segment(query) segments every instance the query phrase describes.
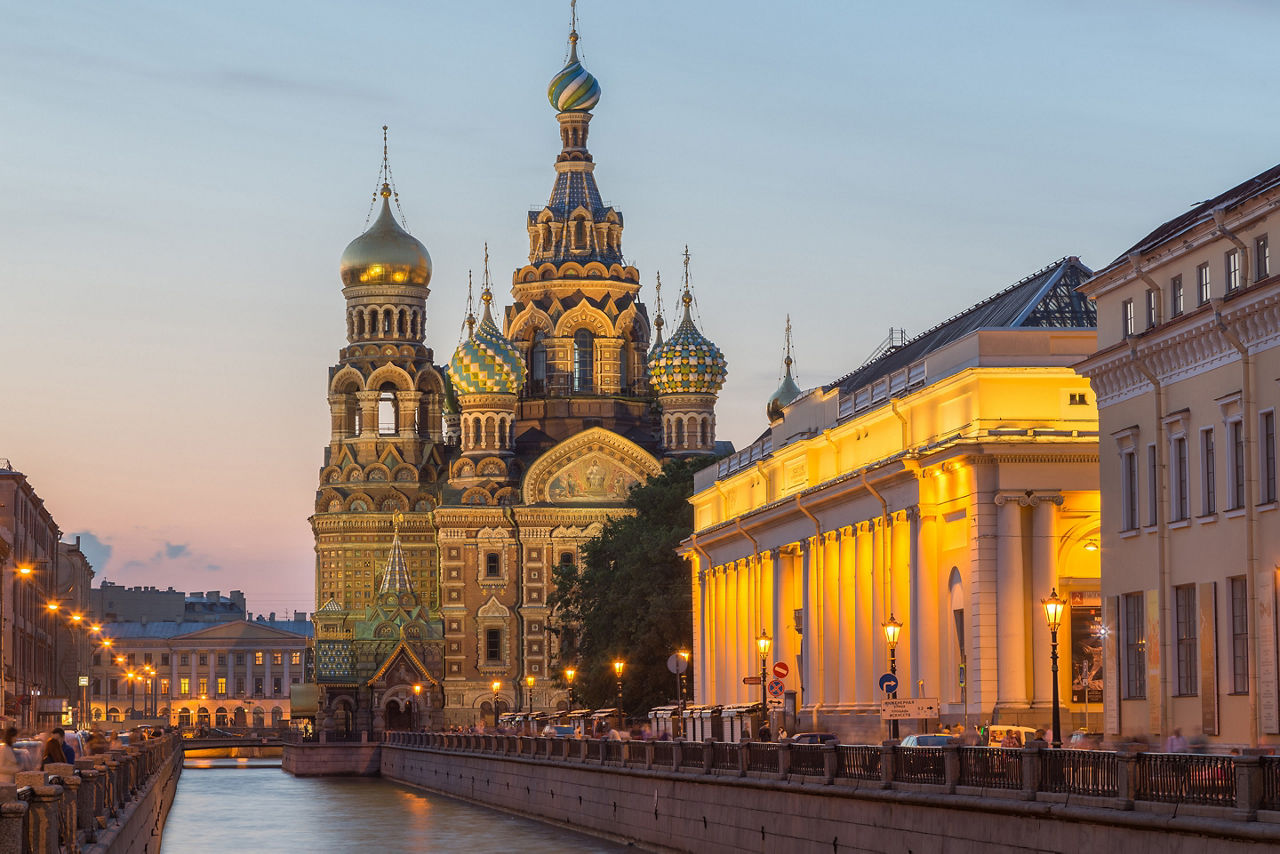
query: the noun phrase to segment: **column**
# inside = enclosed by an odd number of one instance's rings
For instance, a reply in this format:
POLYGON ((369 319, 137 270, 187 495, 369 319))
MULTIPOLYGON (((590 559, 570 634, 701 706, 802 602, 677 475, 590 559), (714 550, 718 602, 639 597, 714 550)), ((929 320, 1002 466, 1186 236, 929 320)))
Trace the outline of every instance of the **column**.
POLYGON ((282 691, 281 696, 290 696, 291 674, 291 662, 292 650, 285 650, 282 654, 283 669, 282 678, 282 691))
POLYGON ((716 670, 716 679, 713 691, 707 702, 718 704, 729 702, 731 688, 730 683, 730 660, 728 654, 729 633, 728 616, 726 608, 727 572, 724 566, 717 566, 714 571, 715 643, 714 657, 716 670))
MULTIPOLYGON (((1063 500, 1062 495, 1037 495, 1032 498, 1033 531, 1031 588, 1026 598, 1027 618, 1031 624, 1031 669, 1034 676, 1034 705, 1048 708, 1052 704, 1052 689, 1050 651, 1050 634, 1039 602, 1058 586, 1058 542, 1057 521, 1058 509, 1063 500)), ((1069 621, 1064 621, 1059 631, 1060 673, 1069 676, 1072 669, 1069 621)), ((1070 701, 1070 679, 1059 684, 1067 684, 1067 689, 1063 696, 1070 701)), ((1059 590, 1059 595, 1066 596, 1059 590)))
POLYGON ((998 508, 997 585, 995 600, 997 631, 998 676, 997 699, 1001 706, 1027 707, 1026 612, 1026 593, 1024 581, 1022 526, 1022 504, 1017 496, 997 495, 995 499, 998 508))
MULTIPOLYGON (((693 624, 692 629, 693 643, 690 650, 697 679, 689 682, 694 697, 703 695, 702 680, 705 675, 705 632, 707 624, 705 618, 705 587, 703 583, 703 573, 699 556, 695 552, 688 555, 691 566, 691 596, 693 624)), ((693 703, 693 697, 688 697, 688 701, 693 703)))
MULTIPOLYGON (((235 694, 234 669, 235 663, 235 649, 229 649, 227 653, 226 678, 227 684, 226 693, 228 699, 233 698, 235 694)), ((229 718, 233 716, 233 709, 228 705, 228 712, 229 718)))
POLYGON ((861 522, 857 526, 855 540, 855 581, 856 591, 854 600, 855 620, 854 650, 856 655, 854 702, 860 704, 868 704, 873 701, 876 682, 878 675, 875 638, 879 631, 878 623, 875 619, 874 568, 874 534, 871 522, 861 522))
POLYGON ((378 433, 378 407, 380 395, 380 390, 360 391, 356 393, 361 413, 360 438, 375 439, 378 433))
POLYGON ((814 641, 813 637, 814 627, 812 600, 812 551, 808 538, 800 542, 795 567, 799 577, 800 592, 799 605, 802 615, 799 671, 801 675, 800 704, 807 706, 812 704, 817 696, 815 681, 816 671, 813 662, 814 641))
POLYGON ((827 706, 840 704, 841 642, 842 627, 840 619, 841 608, 840 567, 839 561, 840 535, 838 531, 831 531, 824 534, 821 570, 823 581, 823 703, 827 706))
POLYGON ((208 669, 209 688, 208 693, 210 700, 215 702, 210 702, 210 708, 211 720, 217 705, 216 701, 217 697, 217 658, 219 654, 219 650, 212 650, 209 652, 208 669))
POLYGON ((937 519, 934 514, 920 515, 914 526, 912 586, 913 596, 913 620, 917 629, 913 634, 913 653, 917 659, 916 678, 925 680, 924 695, 939 698, 940 702, 949 701, 947 686, 954 686, 957 680, 956 673, 958 658, 952 645, 950 652, 944 652, 942 638, 949 638, 953 617, 949 610, 941 608, 940 603, 950 599, 942 592, 949 575, 949 568, 944 569, 938 565, 937 550, 937 519))
POLYGON ((264 697, 270 697, 274 696, 272 692, 272 675, 273 651, 269 649, 264 652, 264 670, 263 691, 264 697))
POLYGON ((857 647, 855 643, 856 625, 856 540, 852 526, 840 529, 838 549, 839 587, 839 610, 837 619, 839 628, 838 649, 838 702, 843 706, 849 706, 856 701, 856 655, 857 647))

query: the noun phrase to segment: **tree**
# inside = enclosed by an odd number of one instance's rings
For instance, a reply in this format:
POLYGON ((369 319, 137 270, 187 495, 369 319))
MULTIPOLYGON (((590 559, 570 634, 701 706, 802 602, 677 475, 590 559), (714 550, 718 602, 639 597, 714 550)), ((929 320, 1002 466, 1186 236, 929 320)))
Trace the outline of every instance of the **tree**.
POLYGON ((636 513, 611 519, 598 536, 584 545, 579 563, 558 565, 554 572, 555 588, 548 601, 554 607, 560 636, 560 663, 577 669, 574 685, 575 705, 597 708, 615 706, 617 690, 612 662, 617 658, 626 662, 623 678, 623 705, 631 717, 656 706, 675 702, 678 687, 667 667, 668 657, 677 650, 692 648, 691 581, 687 564, 674 550, 692 532, 693 510, 688 501, 693 491, 693 474, 710 463, 708 458, 667 461, 661 473, 632 489, 626 504, 636 513))

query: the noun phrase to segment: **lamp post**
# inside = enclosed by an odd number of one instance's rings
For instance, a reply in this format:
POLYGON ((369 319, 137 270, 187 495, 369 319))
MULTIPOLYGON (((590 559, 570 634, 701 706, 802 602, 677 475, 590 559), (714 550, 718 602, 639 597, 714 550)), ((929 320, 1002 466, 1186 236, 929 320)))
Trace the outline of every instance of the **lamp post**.
MULTIPOLYGON (((35 662, 33 621, 29 608, 31 591, 27 590, 23 597, 25 607, 21 609, 27 637, 26 650, 15 650, 19 668, 22 672, 24 694, 20 699, 24 700, 26 724, 31 725, 34 720, 34 707, 31 680, 35 662), (27 665, 27 651, 30 651, 30 666, 27 665)), ((17 577, 25 581, 32 578, 35 568, 30 565, 17 566, 17 577)), ((15 607, 15 616, 19 609, 15 607)))
POLYGON ((620 659, 613 662, 613 667, 617 681, 617 702, 616 702, 620 727, 625 721, 622 698, 622 674, 626 663, 620 659))
POLYGON ((423 687, 420 682, 413 685, 414 697, 410 706, 410 730, 415 732, 417 728, 416 721, 416 715, 418 702, 422 692, 423 687))
POLYGON ((570 714, 573 710, 573 685, 576 672, 574 668, 570 667, 564 669, 564 674, 568 687, 567 710, 570 714))
MULTIPOLYGON (((889 651, 890 674, 896 676, 896 648, 902 624, 891 614, 889 618, 882 626, 889 651)), ((890 738, 899 739, 899 728, 897 718, 890 721, 890 738)), ((896 689, 888 694, 891 699, 896 699, 896 689)))
MULTIPOLYGON (((106 720, 107 710, 110 705, 110 694, 107 688, 108 683, 105 677, 106 669, 102 670, 103 676, 103 680, 99 685, 99 691, 103 698, 103 719, 106 720)), ((109 664, 112 659, 111 648, 113 643, 113 639, 109 637, 104 637, 101 642, 101 649, 106 655, 106 659, 109 664)))
POLYGON ((493 705, 494 709, 494 729, 496 734, 498 728, 498 702, 499 698, 498 693, 501 687, 501 682, 496 680, 491 683, 492 691, 494 695, 493 705))
POLYGON ((690 653, 688 650, 679 650, 677 653, 683 661, 684 669, 677 674, 678 694, 678 712, 679 716, 678 737, 684 736, 685 730, 683 716, 685 701, 685 673, 687 672, 690 653))
POLYGON ((762 725, 768 721, 767 673, 767 661, 772 639, 763 628, 760 635, 756 640, 760 659, 760 672, 762 707, 761 714, 762 725))
POLYGON ((1051 633, 1051 669, 1052 691, 1052 730, 1053 734, 1052 747, 1061 748, 1058 672, 1058 634, 1065 602, 1057 595, 1055 586, 1048 598, 1041 600, 1048 626, 1051 633))

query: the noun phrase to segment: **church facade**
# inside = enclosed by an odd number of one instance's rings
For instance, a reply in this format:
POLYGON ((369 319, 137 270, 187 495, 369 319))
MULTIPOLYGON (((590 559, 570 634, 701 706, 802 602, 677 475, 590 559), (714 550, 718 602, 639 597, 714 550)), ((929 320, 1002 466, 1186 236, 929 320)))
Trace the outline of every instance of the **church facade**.
POLYGON ((493 720, 495 711, 563 709, 568 693, 558 681, 557 636, 548 602, 555 564, 578 561, 579 548, 621 512, 630 487, 660 471, 663 456, 711 455, 716 449, 714 404, 726 372, 724 357, 693 322, 686 251, 683 319, 667 342, 640 298, 640 273, 622 257, 623 214, 602 202, 586 137, 601 87, 577 60, 577 31, 571 33, 568 62, 548 87, 562 139, 549 202, 528 215, 529 261, 514 271, 510 305, 498 311, 489 281, 487 250, 479 320, 469 309, 466 335, 445 366, 437 363, 424 331, 432 268, 427 247, 406 232, 391 209, 399 199, 385 170, 378 218, 344 252, 341 263, 347 338, 327 382, 332 426, 315 502, 317 726, 335 736, 414 726, 453 726, 493 720))

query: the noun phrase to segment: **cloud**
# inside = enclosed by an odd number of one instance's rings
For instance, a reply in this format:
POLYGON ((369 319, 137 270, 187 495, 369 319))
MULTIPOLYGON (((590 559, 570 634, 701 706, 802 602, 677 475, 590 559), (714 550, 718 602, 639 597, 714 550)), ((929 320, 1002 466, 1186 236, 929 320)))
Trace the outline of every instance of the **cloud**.
POLYGON ((167 558, 171 560, 179 558, 188 552, 188 546, 185 544, 176 545, 166 541, 164 553, 167 558))
POLYGON ((80 549, 89 561, 91 565, 100 575, 110 561, 113 547, 90 531, 73 532, 71 536, 80 538, 80 549))

